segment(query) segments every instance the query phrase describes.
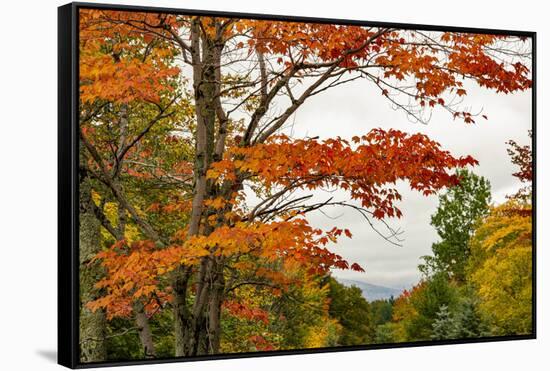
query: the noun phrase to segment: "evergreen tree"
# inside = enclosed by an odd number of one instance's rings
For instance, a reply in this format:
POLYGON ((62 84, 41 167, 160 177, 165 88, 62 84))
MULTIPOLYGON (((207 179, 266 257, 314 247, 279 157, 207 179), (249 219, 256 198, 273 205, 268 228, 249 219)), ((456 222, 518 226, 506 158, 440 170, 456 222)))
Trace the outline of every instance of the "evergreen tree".
POLYGON ((428 280, 423 283, 420 289, 413 291, 410 301, 416 314, 407 322, 406 327, 407 338, 411 341, 422 340, 429 340, 433 333, 433 327, 434 323, 438 318, 438 314, 443 306, 451 312, 455 310, 459 301, 459 294, 456 286, 451 283, 445 273, 437 273, 428 280))
POLYGON ((437 313, 436 318, 432 325, 433 329, 433 333, 430 337, 434 340, 439 340, 450 339, 455 338, 456 334, 457 326, 457 321, 452 315, 447 305, 442 305, 437 313))
POLYGON ((461 304, 456 314, 456 326, 453 334, 455 338, 468 338, 481 337, 490 335, 487 327, 483 320, 479 314, 476 303, 472 299, 466 298, 461 304))
POLYGON ((448 306, 444 305, 441 306, 436 319, 432 326, 433 330, 431 338, 435 340, 472 338, 485 336, 489 335, 488 329, 478 312, 474 300, 470 298, 464 298, 454 311, 450 311, 448 306))

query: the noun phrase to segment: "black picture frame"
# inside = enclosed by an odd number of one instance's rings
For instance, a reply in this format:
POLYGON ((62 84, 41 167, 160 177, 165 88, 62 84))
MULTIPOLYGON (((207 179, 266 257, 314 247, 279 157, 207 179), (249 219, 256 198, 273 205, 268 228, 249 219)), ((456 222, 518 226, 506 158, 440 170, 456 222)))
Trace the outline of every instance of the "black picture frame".
POLYGON ((537 130, 536 126, 537 84, 536 32, 493 29, 398 23, 290 16, 170 8, 75 2, 58 7, 58 320, 58 363, 69 368, 84 368, 165 363, 210 360, 333 352, 441 345, 536 339, 537 322, 536 267, 536 214, 537 210, 536 197, 536 165, 537 161, 536 150, 537 130), (79 209, 78 205, 79 183, 78 155, 79 151, 78 128, 79 122, 78 107, 79 84, 78 13, 79 9, 94 9, 167 13, 191 15, 248 18, 268 20, 307 22, 368 26, 385 26, 398 28, 431 31, 447 31, 518 36, 532 38, 532 120, 533 176, 532 212, 533 228, 532 236, 533 248, 533 278, 532 333, 527 335, 499 336, 450 340, 440 340, 354 346, 344 346, 324 348, 268 351, 175 358, 134 360, 110 362, 86 363, 79 363, 79 250, 78 227, 79 209))

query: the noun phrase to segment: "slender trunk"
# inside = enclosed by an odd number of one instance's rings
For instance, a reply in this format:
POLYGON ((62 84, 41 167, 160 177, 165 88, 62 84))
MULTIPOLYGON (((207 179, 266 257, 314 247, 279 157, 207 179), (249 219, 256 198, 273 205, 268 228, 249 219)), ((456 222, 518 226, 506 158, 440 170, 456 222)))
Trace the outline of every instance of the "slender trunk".
POLYGON ((144 311, 143 305, 136 303, 133 308, 135 315, 135 319, 138 330, 139 336, 145 356, 145 358, 155 358, 156 354, 153 339, 152 334, 149 323, 149 319, 146 315, 144 311))
POLYGON ((80 318, 79 322, 80 332, 80 358, 81 362, 94 362, 106 360, 106 352, 105 341, 106 325, 105 314, 103 310, 98 310, 94 312, 86 308, 85 304, 90 301, 97 299, 99 294, 94 285, 101 278, 103 274, 102 268, 98 262, 91 263, 92 258, 101 250, 100 231, 100 223, 93 212, 90 180, 85 174, 80 181, 80 203, 79 226, 79 236, 80 246, 79 250, 80 264, 79 272, 80 274, 80 318))
POLYGON ((208 306, 208 335, 209 339, 208 344, 210 354, 214 354, 219 353, 221 334, 220 319, 221 321, 221 307, 223 300, 223 296, 225 289, 225 282, 223 269, 224 267, 223 261, 216 261, 213 280, 210 290, 210 296, 208 306))
MULTIPOLYGON (((156 354, 151 329, 149 323, 149 319, 145 313, 143 305, 138 299, 133 304, 134 319, 135 321, 145 358, 155 358, 156 354)), ((118 124, 120 132, 117 150, 115 154, 116 171, 114 172, 112 182, 123 193, 124 187, 119 178, 120 172, 122 168, 124 160, 124 149, 126 146, 129 122, 128 105, 123 103, 120 108, 118 124)), ((117 216, 118 220, 117 231, 119 238, 125 238, 126 227, 127 223, 126 209, 119 201, 117 211, 117 216)))
MULTIPOLYGON (((204 213, 204 200, 212 195, 212 187, 206 177, 206 173, 213 160, 215 147, 215 133, 217 108, 216 93, 219 89, 219 80, 220 57, 223 46, 203 35, 201 39, 199 19, 194 19, 191 28, 191 36, 193 67, 194 94, 197 125, 195 136, 194 189, 191 214, 188 230, 189 237, 205 233, 204 228, 201 232, 201 223, 204 213)), ((174 303, 175 325, 175 356, 191 356, 208 352, 207 326, 208 320, 209 285, 208 280, 212 266, 212 257, 207 257, 202 260, 195 280, 196 288, 196 295, 192 308, 188 308, 186 302, 188 285, 184 267, 177 270, 173 282, 175 298, 174 303)))
POLYGON ((209 292, 208 277, 208 273, 211 269, 212 259, 208 257, 202 259, 196 280, 196 289, 195 298, 185 332, 184 337, 184 353, 188 356, 203 354, 206 352, 206 344, 205 340, 206 330, 206 313, 205 309, 207 305, 209 292))
POLYGON ((186 355, 185 348, 185 337, 186 331, 189 327, 190 314, 188 305, 187 304, 187 297, 189 278, 189 271, 188 271, 182 267, 176 269, 173 275, 172 285, 174 292, 174 299, 173 308, 175 332, 175 357, 181 357, 186 355))

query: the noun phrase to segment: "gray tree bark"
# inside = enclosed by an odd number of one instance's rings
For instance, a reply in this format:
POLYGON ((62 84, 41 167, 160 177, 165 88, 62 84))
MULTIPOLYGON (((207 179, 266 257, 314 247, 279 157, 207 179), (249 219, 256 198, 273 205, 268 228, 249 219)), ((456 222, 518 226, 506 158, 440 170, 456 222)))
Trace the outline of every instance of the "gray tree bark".
POLYGON ((80 261, 79 274, 80 272, 80 319, 79 323, 80 331, 80 358, 81 362, 94 362, 106 360, 106 352, 105 341, 106 325, 105 314, 103 310, 98 310, 93 312, 84 306, 88 302, 94 300, 98 297, 98 292, 94 286, 97 281, 101 279, 103 272, 101 267, 98 262, 91 263, 91 259, 100 251, 100 223, 94 213, 92 206, 91 188, 90 179, 84 175, 80 182, 80 200, 79 233, 80 247, 79 251, 80 261))
MULTIPOLYGON (((214 137, 216 114, 215 97, 217 81, 216 69, 219 69, 219 54, 214 54, 214 49, 224 47, 212 44, 212 40, 201 38, 199 19, 194 19, 191 28, 191 44, 192 52, 195 107, 197 122, 195 137, 194 188, 191 215, 188 232, 189 237, 199 234, 201 222, 203 215, 203 204, 208 192, 208 182, 206 178, 206 173, 211 163, 214 150, 214 137)), ((210 264, 209 259, 204 259, 201 264, 196 282, 197 292, 193 308, 188 308, 186 301, 187 297, 188 281, 191 275, 186 268, 181 268, 176 271, 173 283, 175 298, 174 306, 175 330, 175 356, 186 356, 204 353, 206 344, 204 338, 206 318, 205 313, 208 290, 204 280, 210 264)))
POLYGON ((142 346, 144 352, 145 358, 155 358, 156 354, 151 329, 149 324, 149 320, 145 313, 142 304, 136 303, 133 308, 135 315, 135 319, 138 330, 139 336, 142 346))

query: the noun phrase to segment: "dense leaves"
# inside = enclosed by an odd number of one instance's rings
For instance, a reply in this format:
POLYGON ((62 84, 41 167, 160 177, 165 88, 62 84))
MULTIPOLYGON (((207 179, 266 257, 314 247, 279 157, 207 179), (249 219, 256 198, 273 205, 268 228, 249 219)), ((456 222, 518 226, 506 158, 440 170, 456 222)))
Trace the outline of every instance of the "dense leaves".
POLYGON ((437 272, 446 272, 455 280, 461 282, 465 281, 465 269, 470 256, 470 247, 469 242, 480 219, 487 215, 489 210, 489 205, 491 201, 490 184, 486 179, 466 170, 461 170, 456 174, 460 179, 460 183, 439 196, 439 205, 436 213, 432 215, 431 222, 442 241, 432 244, 433 256, 424 257, 425 263, 419 268, 426 274, 437 272))
POLYGON ((471 157, 455 158, 448 152, 440 149, 440 145, 421 134, 410 135, 394 130, 373 129, 367 135, 352 138, 353 145, 341 138, 326 140, 320 143, 316 139, 294 140, 284 136, 276 137, 270 142, 245 148, 236 148, 228 152, 230 157, 223 161, 214 164, 208 175, 210 178, 222 180, 235 178, 237 173, 244 173, 259 181, 268 188, 274 185, 297 189, 313 189, 321 187, 338 187, 349 191, 352 199, 360 201, 361 206, 373 211, 373 216, 380 219, 386 217, 401 216, 401 211, 393 204, 402 198, 397 189, 384 187, 395 184, 398 180, 408 180, 412 189, 427 195, 432 194, 443 187, 457 184, 459 177, 448 173, 450 169, 478 163, 471 157))
POLYGON ((342 332, 338 340, 338 344, 343 345, 368 344, 373 342, 375 330, 372 306, 365 300, 360 289, 354 286, 350 287, 346 287, 331 278, 329 282, 330 288, 330 299, 329 314, 334 318, 338 320, 342 327, 342 332))
POLYGON ((527 209, 529 205, 522 204, 513 200, 492 209, 489 215, 481 226, 477 229, 472 241, 473 255, 470 268, 470 279, 475 286, 482 301, 480 308, 491 320, 491 324, 494 332, 505 335, 516 334, 529 334, 532 329, 532 220, 530 215, 525 216, 509 210, 527 209))
MULTIPOLYGON (((82 356, 99 344, 108 348, 104 355, 81 360, 127 359, 308 348, 482 335, 474 324, 481 315, 490 319, 493 333, 527 332, 528 322, 516 323, 528 310, 505 312, 510 299, 482 279, 493 274, 510 274, 504 291, 517 290, 516 300, 527 299, 526 256, 528 227, 525 219, 512 230, 505 224, 525 217, 526 202, 510 201, 505 211, 496 206, 487 216, 488 188, 482 179, 459 169, 478 164, 472 156, 453 154, 425 135, 366 127, 353 138, 296 138, 281 133, 295 113, 309 98, 361 78, 410 119, 426 123, 433 109, 440 108, 467 123, 474 123, 477 115, 460 102, 468 93, 467 86, 478 86, 506 94, 529 89, 532 85, 528 57, 531 41, 508 36, 414 31, 386 28, 84 9, 79 10, 81 188, 90 190, 80 209, 88 212, 81 220, 81 230, 94 226, 93 252, 81 262, 81 282, 87 283, 80 314, 97 313, 106 320, 92 324, 100 337, 80 340, 82 356), (398 182, 428 197, 449 188, 440 199, 442 211, 432 219, 442 239, 441 248, 434 248, 438 271, 395 300, 368 303, 357 288, 344 287, 330 276, 336 269, 366 272, 357 262, 348 262, 337 250, 339 239, 354 237, 351 230, 337 226, 320 229, 309 224, 308 213, 328 207, 352 208, 367 224, 400 217, 398 182), (314 190, 345 190, 350 196, 345 200, 311 201, 314 190), (463 290, 464 276, 472 287, 463 290), (514 323, 512 328, 503 328, 503 323, 514 323)), ((526 149, 510 142, 513 160, 521 169, 517 176, 528 184, 532 176, 526 149)))

